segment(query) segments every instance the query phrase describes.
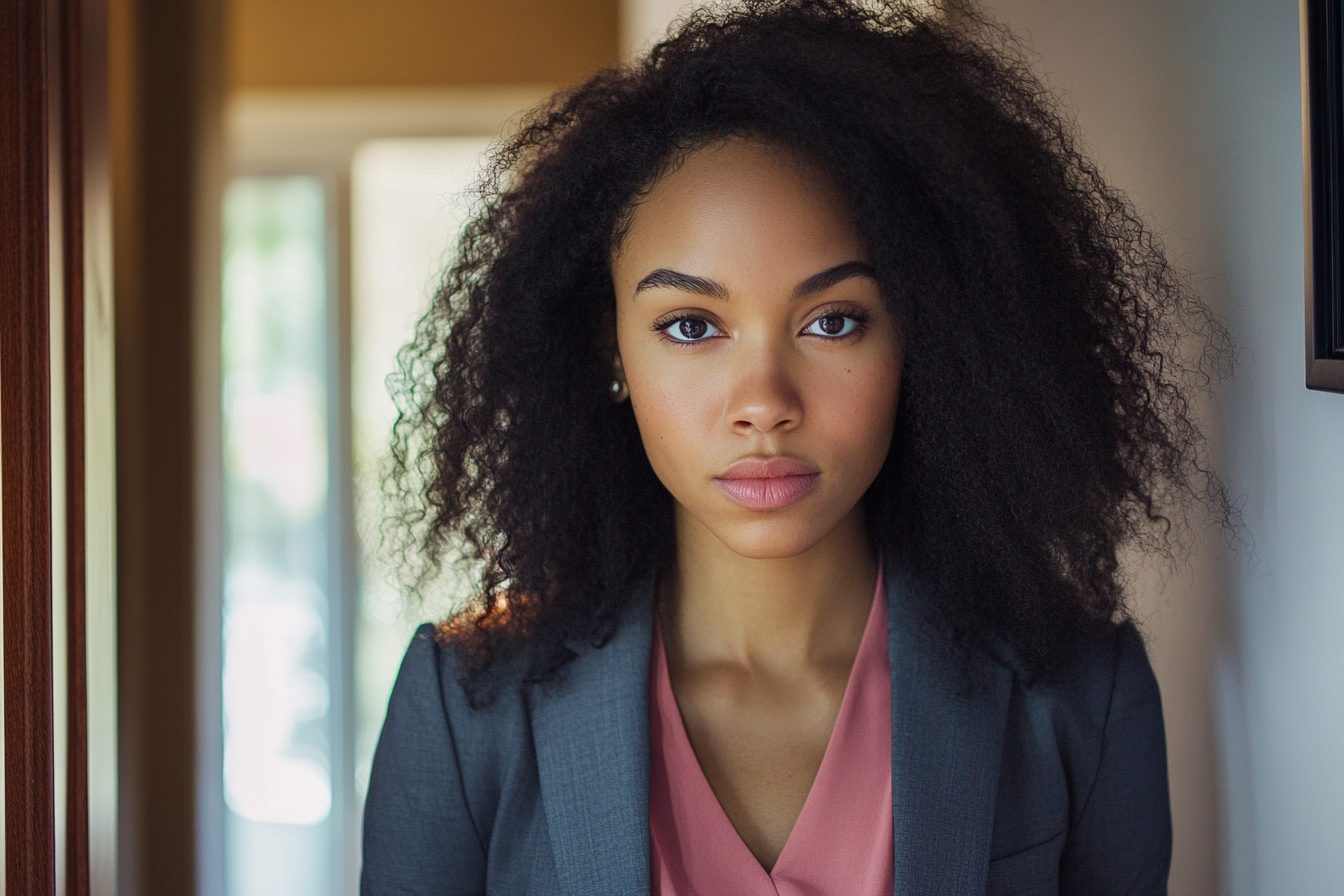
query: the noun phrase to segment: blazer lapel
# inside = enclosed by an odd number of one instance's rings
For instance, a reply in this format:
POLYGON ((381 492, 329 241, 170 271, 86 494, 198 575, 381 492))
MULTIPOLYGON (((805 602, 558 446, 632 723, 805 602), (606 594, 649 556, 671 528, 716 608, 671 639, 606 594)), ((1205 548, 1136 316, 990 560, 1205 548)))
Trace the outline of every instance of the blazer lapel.
POLYGON ((648 788, 648 690, 652 624, 651 582, 645 584, 611 640, 600 649, 588 648, 564 668, 559 681, 534 686, 528 694, 544 811, 561 888, 569 896, 649 893, 648 788))
POLYGON ((949 663, 937 654, 931 639, 936 636, 910 603, 910 584, 888 563, 889 653, 892 678, 892 774, 896 896, 981 896, 985 893, 1001 756, 1012 682, 1010 669, 987 658, 980 659, 973 691, 968 692, 949 663))

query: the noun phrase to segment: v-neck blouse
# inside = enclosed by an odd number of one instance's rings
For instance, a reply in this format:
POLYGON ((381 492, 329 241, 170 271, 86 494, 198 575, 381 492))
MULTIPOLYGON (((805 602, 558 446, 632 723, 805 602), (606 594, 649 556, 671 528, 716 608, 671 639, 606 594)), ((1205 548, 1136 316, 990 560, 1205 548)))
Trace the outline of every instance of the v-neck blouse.
POLYGON ((654 896, 889 896, 894 890, 894 857, 891 746, 891 686, 887 642, 887 612, 882 574, 879 570, 876 592, 826 752, 800 814, 773 869, 767 872, 747 847, 722 808, 703 773, 691 746, 672 690, 662 638, 655 619, 651 657, 650 698, 650 803, 651 891, 654 896))

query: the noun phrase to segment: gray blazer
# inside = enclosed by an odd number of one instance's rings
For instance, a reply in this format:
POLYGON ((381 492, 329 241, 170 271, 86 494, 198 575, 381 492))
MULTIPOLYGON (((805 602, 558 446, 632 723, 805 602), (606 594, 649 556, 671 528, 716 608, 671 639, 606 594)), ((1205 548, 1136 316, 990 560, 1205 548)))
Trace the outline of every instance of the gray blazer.
MULTIPOLYGON (((1165 894, 1171 849, 1165 742, 1159 692, 1140 637, 1132 625, 1118 626, 1109 642, 1090 647, 1064 684, 1024 687, 1011 662, 978 657, 981 685, 969 691, 934 650, 898 579, 888 578, 896 896, 1007 896, 1165 894)), ((608 644, 581 653, 557 682, 504 689, 486 710, 469 709, 455 680, 455 652, 436 643, 429 625, 417 632, 403 661, 374 760, 364 816, 362 896, 490 894, 565 896, 629 896, 649 892, 648 780, 648 701, 653 589, 645 586, 608 644)))

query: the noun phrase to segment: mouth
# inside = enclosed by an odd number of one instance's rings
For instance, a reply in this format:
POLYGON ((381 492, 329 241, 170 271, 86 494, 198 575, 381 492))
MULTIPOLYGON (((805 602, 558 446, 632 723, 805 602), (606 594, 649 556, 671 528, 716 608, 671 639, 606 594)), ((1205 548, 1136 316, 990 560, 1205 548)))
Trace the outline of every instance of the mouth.
POLYGON ((779 510, 799 501, 811 491, 821 476, 814 467, 791 458, 776 457, 772 458, 747 458, 732 465, 714 481, 730 500, 748 509, 762 511, 779 510))

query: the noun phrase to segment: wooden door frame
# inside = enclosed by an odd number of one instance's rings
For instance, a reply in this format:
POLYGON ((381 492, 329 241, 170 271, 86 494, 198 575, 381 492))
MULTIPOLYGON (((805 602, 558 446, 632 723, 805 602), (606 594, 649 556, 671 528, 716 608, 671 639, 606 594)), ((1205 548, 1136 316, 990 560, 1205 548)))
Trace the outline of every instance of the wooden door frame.
POLYGON ((60 106, 63 299, 63 360, 65 469, 66 711, 66 774, 64 881, 64 896, 90 896, 87 692, 85 453, 85 393, 84 370, 85 344, 85 195, 83 23, 82 0, 60 0, 60 20, 58 24, 60 106))
POLYGON ((55 720, 53 714, 53 472, 64 482, 67 716, 64 893, 81 896, 89 894, 89 853, 85 639, 84 384, 84 157, 83 0, 13 0, 0 6, 0 525, 4 540, 3 563, 5 811, 5 884, 8 892, 41 895, 56 893, 55 720), (62 431, 64 470, 52 471, 51 288, 61 295, 62 431), (58 226, 58 246, 51 246, 53 218, 58 226), (52 144, 59 151, 59 165, 50 165, 52 144))
POLYGON ((50 280, 48 138, 49 61, 47 51, 49 4, 43 0, 12 0, 0 5, 0 201, 0 439, 0 525, 3 531, 3 600, 5 804, 5 885, 10 893, 55 894, 55 833, 52 678, 52 551, 49 286, 50 280))

